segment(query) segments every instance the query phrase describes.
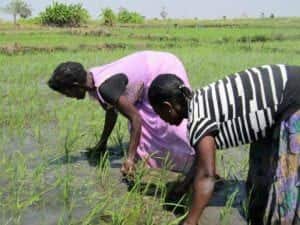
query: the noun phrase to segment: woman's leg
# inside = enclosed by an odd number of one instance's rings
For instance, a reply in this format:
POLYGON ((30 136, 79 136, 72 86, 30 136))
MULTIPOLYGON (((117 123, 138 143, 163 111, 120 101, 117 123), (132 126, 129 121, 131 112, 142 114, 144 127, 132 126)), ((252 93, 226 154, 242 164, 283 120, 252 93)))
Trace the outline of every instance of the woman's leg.
POLYGON ((255 225, 263 225, 263 220, 267 203, 270 188, 275 175, 275 171, 277 159, 276 151, 273 150, 277 148, 273 145, 272 138, 267 138, 259 142, 253 143, 250 148, 248 177, 247 180, 246 185, 248 197, 248 219, 250 224, 255 225))
POLYGON ((280 124, 279 134, 276 139, 268 139, 259 143, 252 145, 250 152, 250 163, 249 174, 247 183, 249 196, 249 221, 253 224, 258 225, 262 224, 267 225, 300 225, 300 219, 300 146, 300 111, 298 111, 280 124))

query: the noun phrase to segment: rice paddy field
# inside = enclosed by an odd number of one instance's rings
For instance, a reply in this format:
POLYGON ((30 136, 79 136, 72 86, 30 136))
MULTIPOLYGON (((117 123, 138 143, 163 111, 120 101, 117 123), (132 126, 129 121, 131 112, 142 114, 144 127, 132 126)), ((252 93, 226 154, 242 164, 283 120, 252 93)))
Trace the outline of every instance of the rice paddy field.
MULTIPOLYGON (((300 18, 279 18, 277 19, 257 19, 210 21, 170 21, 164 22, 150 21, 143 25, 116 26, 111 28, 103 27, 95 21, 82 28, 61 28, 41 27, 29 24, 22 24, 16 28, 7 23, 0 22, 0 128, 0 225, 7 225, 97 224, 106 225, 176 225, 185 214, 189 200, 189 195, 179 199, 167 199, 166 194, 170 186, 174 185, 181 176, 163 169, 159 170, 146 169, 141 161, 134 182, 125 182, 119 171, 129 138, 127 127, 127 121, 119 116, 117 125, 109 140, 109 150, 98 163, 86 159, 84 153, 85 149, 94 145, 101 134, 105 113, 98 104, 88 98, 81 101, 67 98, 52 91, 47 87, 46 83, 55 67, 62 61, 79 61, 86 67, 101 65, 136 51, 148 49, 172 52, 182 60, 187 70, 193 87, 197 88, 230 74, 257 65, 281 63, 300 65, 300 18)), ((248 158, 248 145, 238 149, 231 149, 218 152, 218 173, 226 180, 218 184, 211 202, 201 219, 201 224, 246 224, 243 216, 247 211, 247 200, 244 193, 244 182, 247 176, 248 158)))

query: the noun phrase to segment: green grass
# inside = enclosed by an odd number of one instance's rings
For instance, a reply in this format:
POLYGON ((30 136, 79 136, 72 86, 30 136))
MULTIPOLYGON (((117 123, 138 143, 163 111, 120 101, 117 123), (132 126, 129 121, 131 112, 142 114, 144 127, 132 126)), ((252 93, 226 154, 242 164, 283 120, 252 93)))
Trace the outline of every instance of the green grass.
MULTIPOLYGON (((164 23, 153 21, 149 24, 138 26, 104 28, 95 23, 86 28, 73 29, 72 34, 70 29, 43 28, 26 25, 16 29, 9 24, 0 23, 0 69, 1 110, 0 115, 0 171, 0 224, 31 224, 33 215, 36 215, 35 220, 45 224, 139 224, 176 224, 176 218, 171 212, 163 210, 166 181, 169 175, 166 171, 147 178, 149 171, 141 169, 134 188, 129 192, 119 183, 119 171, 111 168, 108 158, 104 156, 99 167, 90 167, 85 161, 71 162, 82 150, 94 144, 101 133, 104 120, 104 113, 96 102, 89 99, 78 101, 64 97, 52 91, 47 87, 46 82, 55 67, 61 62, 70 60, 82 62, 86 67, 104 64, 138 50, 153 49, 172 52, 182 60, 187 70, 193 87, 200 87, 230 74, 252 66, 274 63, 300 64, 300 43, 299 18, 271 20, 183 21, 168 21, 164 23), (144 179, 157 184, 156 197, 146 196, 140 192, 144 179), (106 29, 111 36, 91 34, 94 29, 106 29), (97 46, 114 43, 123 45, 122 47, 98 49, 97 46), (6 51, 14 45, 16 49, 23 47, 40 47, 43 49, 6 51), (180 24, 174 28, 174 23, 180 24)), ((244 148, 231 153, 223 152, 218 153, 218 168, 221 175, 229 179, 246 179, 248 150, 244 148), (241 163, 232 163, 232 157, 238 157, 241 163)), ((109 146, 117 145, 124 149, 128 140, 127 123, 124 118, 119 118, 119 124, 109 141, 109 146)), ((229 213, 234 196, 232 196, 222 212, 221 217, 224 225, 229 213)))

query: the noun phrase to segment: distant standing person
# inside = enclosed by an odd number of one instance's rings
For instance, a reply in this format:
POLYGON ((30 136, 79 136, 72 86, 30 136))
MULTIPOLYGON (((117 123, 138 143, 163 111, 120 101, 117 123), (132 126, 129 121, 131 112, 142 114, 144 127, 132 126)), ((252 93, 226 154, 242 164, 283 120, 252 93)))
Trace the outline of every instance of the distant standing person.
POLYGON ((186 191, 189 184, 193 181, 193 198, 189 213, 183 225, 196 225, 213 192, 215 181, 216 166, 215 159, 216 149, 222 149, 251 143, 248 179, 247 186, 249 200, 248 211, 248 217, 250 225, 300 225, 300 219, 300 74, 300 66, 266 65, 260 67, 252 68, 233 74, 193 92, 176 76, 172 74, 165 74, 156 77, 149 88, 149 100, 155 111, 168 123, 178 125, 183 119, 188 118, 188 125, 190 141, 196 152, 195 163, 182 185, 177 188, 177 192, 186 191))
POLYGON ((127 56, 113 62, 86 70, 80 63, 70 62, 61 63, 55 70, 48 84, 50 88, 72 98, 83 99, 87 91, 94 99, 96 99, 106 112, 104 128, 100 139, 93 151, 99 153, 105 151, 108 139, 116 123, 117 117, 119 112, 129 120, 130 141, 129 142, 128 157, 125 161, 122 168, 122 172, 126 174, 131 174, 134 170, 135 159, 139 158, 144 159, 149 167, 158 168, 163 167, 166 160, 172 166, 168 169, 179 172, 187 172, 193 163, 194 155, 194 149, 190 146, 187 135, 186 119, 178 127, 169 125, 160 119, 158 115, 154 112, 148 100, 148 87, 159 74, 166 73, 176 74, 183 82, 186 86, 190 86, 185 69, 181 61, 174 55, 166 52, 146 51, 142 51, 127 56))

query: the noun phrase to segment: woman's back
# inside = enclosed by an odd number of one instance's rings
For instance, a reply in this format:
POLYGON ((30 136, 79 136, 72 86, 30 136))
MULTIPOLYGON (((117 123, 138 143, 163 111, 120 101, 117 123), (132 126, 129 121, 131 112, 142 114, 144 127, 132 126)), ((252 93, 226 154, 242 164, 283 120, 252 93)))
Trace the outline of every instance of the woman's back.
MULTIPOLYGON (((141 99, 148 102, 147 92, 152 80, 156 78, 159 74, 169 73, 174 74, 182 79, 184 83, 188 86, 190 86, 184 67, 181 62, 176 56, 172 54, 167 52, 149 51, 140 51, 142 52, 137 52, 124 57, 111 63, 103 65, 98 67, 94 67, 89 70, 93 75, 94 82, 96 87, 100 87, 104 82, 113 76, 117 74, 125 74, 128 80, 128 82, 125 94, 131 99, 141 99)), ((104 99, 99 92, 100 99, 104 99)))
POLYGON ((267 136, 270 130, 278 119, 284 117, 286 113, 292 113, 292 109, 299 107, 300 89, 295 88, 295 83, 299 85, 300 77, 299 75, 300 67, 294 67, 282 65, 267 65, 262 67, 252 68, 231 75, 225 78, 200 89, 195 92, 192 100, 190 106, 189 120, 190 138, 192 146, 207 133, 216 133, 215 137, 217 148, 226 148, 248 143, 258 140, 267 136))

